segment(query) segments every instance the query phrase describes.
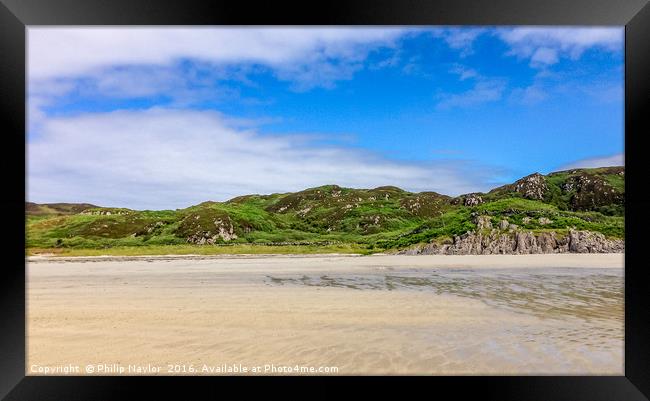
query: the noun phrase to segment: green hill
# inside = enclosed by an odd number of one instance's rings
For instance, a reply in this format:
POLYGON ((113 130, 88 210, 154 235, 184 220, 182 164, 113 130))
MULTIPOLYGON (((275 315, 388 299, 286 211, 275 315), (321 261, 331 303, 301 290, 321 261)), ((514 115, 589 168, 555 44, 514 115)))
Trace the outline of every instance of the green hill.
POLYGON ((580 169, 557 172, 546 175, 534 174, 486 193, 475 193, 452 197, 432 192, 413 193, 391 186, 368 189, 354 189, 328 185, 293 193, 240 196, 224 202, 205 202, 185 209, 154 211, 139 211, 121 208, 108 208, 85 204, 26 204, 28 252, 48 250, 101 249, 131 247, 131 252, 137 253, 149 248, 168 246, 201 248, 206 249, 234 245, 252 249, 251 245, 274 247, 291 252, 299 247, 308 247, 315 251, 328 249, 361 252, 376 252, 399 249, 418 244, 449 239, 477 229, 489 218, 494 228, 504 224, 534 233, 554 231, 561 234, 573 229, 600 233, 608 238, 621 239, 624 235, 624 167, 580 169))

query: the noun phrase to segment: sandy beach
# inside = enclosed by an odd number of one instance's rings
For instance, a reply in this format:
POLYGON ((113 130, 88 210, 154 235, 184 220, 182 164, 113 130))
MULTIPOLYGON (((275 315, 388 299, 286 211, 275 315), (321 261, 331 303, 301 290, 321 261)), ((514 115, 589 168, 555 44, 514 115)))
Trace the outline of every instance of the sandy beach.
POLYGON ((235 256, 87 257, 81 258, 29 257, 27 263, 27 374, 208 374, 232 374, 232 367, 247 368, 246 374, 300 374, 293 367, 309 367, 322 370, 311 374, 564 374, 623 374, 623 254, 553 254, 549 255, 422 256, 377 255, 373 256, 320 255, 316 256, 235 256))

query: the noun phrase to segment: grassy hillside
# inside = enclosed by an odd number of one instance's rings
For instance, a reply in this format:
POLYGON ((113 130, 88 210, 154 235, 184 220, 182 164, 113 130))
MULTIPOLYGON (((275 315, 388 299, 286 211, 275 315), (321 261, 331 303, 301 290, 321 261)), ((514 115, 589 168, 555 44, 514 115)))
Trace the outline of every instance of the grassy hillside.
POLYGON ((400 248, 433 240, 449 238, 476 229, 478 216, 487 216, 496 228, 504 220, 525 230, 562 232, 572 228, 599 232, 613 238, 622 238, 624 234, 624 167, 578 169, 553 173, 546 176, 534 174, 486 193, 477 193, 451 197, 433 192, 411 193, 392 186, 369 189, 355 189, 329 185, 293 193, 242 196, 223 202, 206 202, 184 209, 156 211, 141 211, 119 208, 105 208, 87 204, 26 204, 27 244, 28 252, 51 251, 76 254, 111 253, 143 254, 158 253, 194 253, 373 252, 400 248))

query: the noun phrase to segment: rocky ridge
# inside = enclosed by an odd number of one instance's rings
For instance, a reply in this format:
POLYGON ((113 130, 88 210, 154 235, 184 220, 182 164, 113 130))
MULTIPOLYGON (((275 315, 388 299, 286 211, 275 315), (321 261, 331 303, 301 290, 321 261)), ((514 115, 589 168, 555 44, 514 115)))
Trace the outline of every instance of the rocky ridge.
POLYGON ((559 253, 619 253, 624 251, 624 241, 617 239, 607 239, 603 234, 589 231, 580 231, 571 229, 565 236, 558 237, 555 232, 547 232, 535 234, 529 231, 513 230, 506 232, 493 229, 489 232, 471 231, 459 236, 455 236, 452 240, 440 243, 434 242, 397 252, 398 254, 413 255, 432 255, 436 254, 451 255, 479 255, 502 254, 536 254, 559 253))

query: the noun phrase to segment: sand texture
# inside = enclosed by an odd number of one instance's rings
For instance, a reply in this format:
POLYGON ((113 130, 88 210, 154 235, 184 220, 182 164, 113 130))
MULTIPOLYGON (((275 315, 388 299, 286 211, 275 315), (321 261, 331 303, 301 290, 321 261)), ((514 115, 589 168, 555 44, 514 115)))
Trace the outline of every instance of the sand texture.
POLYGON ((135 371, 122 374, 219 374, 224 365, 337 367, 337 374, 623 374, 623 254, 559 254, 553 255, 431 256, 289 256, 93 258, 29 258, 27 265, 27 374, 43 374, 31 369, 69 365, 80 366, 82 375, 86 365, 159 367, 159 372, 135 371), (200 371, 207 365, 213 371, 200 371))

